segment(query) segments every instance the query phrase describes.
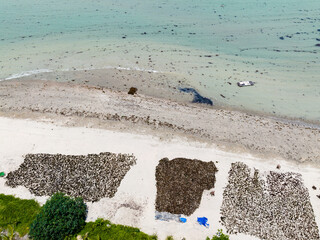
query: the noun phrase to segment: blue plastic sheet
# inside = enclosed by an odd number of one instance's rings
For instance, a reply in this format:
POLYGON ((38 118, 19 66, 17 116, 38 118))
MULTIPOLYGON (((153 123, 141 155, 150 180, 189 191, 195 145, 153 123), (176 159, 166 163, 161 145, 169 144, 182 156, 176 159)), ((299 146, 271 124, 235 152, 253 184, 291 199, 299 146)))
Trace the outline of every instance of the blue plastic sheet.
POLYGON ((208 228, 209 226, 208 222, 207 224, 208 220, 206 217, 198 217, 197 220, 199 224, 204 226, 208 228))

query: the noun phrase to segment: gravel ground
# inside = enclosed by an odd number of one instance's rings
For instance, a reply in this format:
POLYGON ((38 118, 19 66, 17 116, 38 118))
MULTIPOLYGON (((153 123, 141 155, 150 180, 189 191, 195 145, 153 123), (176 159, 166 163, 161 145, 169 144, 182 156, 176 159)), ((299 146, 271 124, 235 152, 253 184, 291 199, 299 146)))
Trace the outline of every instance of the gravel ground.
POLYGON ((75 197, 81 197, 87 201, 97 201, 105 197, 113 198, 123 178, 130 169, 136 162, 136 158, 132 155, 108 153, 99 153, 101 154, 77 155, 45 154, 27 154, 24 161, 16 171, 10 172, 7 176, 6 184, 11 187, 16 187, 20 185, 24 186, 37 196, 50 196, 54 193, 59 191, 75 197))
POLYGON ((278 239, 289 240, 295 239, 300 240, 320 239, 318 227, 315 221, 314 211, 310 202, 309 194, 307 189, 303 184, 300 174, 289 172, 285 173, 269 172, 266 177, 266 181, 260 178, 258 169, 254 171, 253 176, 248 166, 243 163, 238 162, 232 164, 229 174, 228 184, 223 195, 223 203, 221 208, 222 222, 229 233, 244 233, 256 236, 262 239, 274 240, 278 239))
POLYGON ((214 187, 215 179, 215 173, 218 171, 213 162, 205 162, 198 160, 194 160, 182 158, 177 158, 170 161, 166 158, 159 161, 159 163, 156 169, 157 192, 156 201, 156 210, 159 212, 168 212, 174 214, 179 214, 190 215, 199 207, 204 189, 208 190, 214 187))

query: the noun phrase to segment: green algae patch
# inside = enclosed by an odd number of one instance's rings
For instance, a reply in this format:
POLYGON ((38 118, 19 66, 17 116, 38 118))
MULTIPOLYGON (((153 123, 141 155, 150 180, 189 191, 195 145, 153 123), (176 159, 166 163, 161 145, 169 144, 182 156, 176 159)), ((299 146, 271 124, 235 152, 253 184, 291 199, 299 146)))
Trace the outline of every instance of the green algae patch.
POLYGON ((40 207, 39 203, 34 200, 25 200, 9 195, 0 194, 0 228, 4 229, 8 229, 13 227, 15 232, 19 233, 20 237, 26 235, 29 231, 29 227, 31 223, 39 212, 40 211, 40 207))
POLYGON ((153 235, 152 236, 142 232, 137 228, 121 225, 116 224, 112 224, 109 220, 98 219, 94 222, 88 222, 82 230, 81 232, 80 232, 71 238, 76 240, 79 235, 84 239, 93 239, 116 240, 124 240, 122 239, 131 240, 157 240, 157 236, 153 235))

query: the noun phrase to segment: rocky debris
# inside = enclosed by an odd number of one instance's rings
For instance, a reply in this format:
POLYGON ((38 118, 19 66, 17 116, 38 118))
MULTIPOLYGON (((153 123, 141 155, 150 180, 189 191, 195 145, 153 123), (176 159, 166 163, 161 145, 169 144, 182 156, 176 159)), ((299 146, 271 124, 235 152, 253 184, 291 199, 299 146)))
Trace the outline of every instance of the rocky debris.
POLYGON ((131 87, 128 92, 128 94, 132 95, 136 94, 136 93, 138 89, 134 87, 131 87))
POLYGON ((213 162, 205 162, 198 160, 194 160, 182 158, 176 158, 170 161, 167 157, 161 160, 156 168, 157 193, 156 200, 156 211, 161 212, 168 212, 174 214, 183 214, 189 216, 199 207, 204 189, 208 190, 214 187, 215 179, 215 174, 217 169, 213 162))
POLYGON ((18 169, 8 174, 6 184, 11 187, 16 187, 20 185, 24 186, 37 196, 50 196, 56 192, 63 192, 70 196, 81 197, 86 201, 97 201, 105 197, 113 198, 122 180, 131 167, 136 163, 136 159, 133 155, 123 154, 106 153, 83 155, 42 154, 27 154, 23 162, 18 169))
POLYGON ((222 207, 221 206, 222 223, 227 229, 228 233, 236 234, 237 233, 244 233, 258 237, 262 239, 274 240, 283 239, 295 239, 299 240, 306 239, 319 239, 319 233, 307 188, 302 183, 301 175, 291 172, 285 173, 269 172, 266 178, 266 182, 259 177, 259 171, 255 170, 252 178, 250 169, 244 163, 238 162, 232 164, 229 174, 228 184, 224 191, 222 207))

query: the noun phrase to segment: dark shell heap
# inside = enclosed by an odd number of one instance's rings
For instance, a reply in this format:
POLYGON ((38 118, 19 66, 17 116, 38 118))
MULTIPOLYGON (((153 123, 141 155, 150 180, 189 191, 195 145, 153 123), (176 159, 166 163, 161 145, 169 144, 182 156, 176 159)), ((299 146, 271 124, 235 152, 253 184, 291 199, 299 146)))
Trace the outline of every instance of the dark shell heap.
POLYGON ((11 187, 16 187, 20 185, 24 186, 37 196, 50 196, 56 192, 63 192, 70 196, 81 197, 86 201, 97 201, 102 198, 107 197, 112 198, 115 194, 123 178, 130 169, 132 165, 136 164, 136 159, 133 155, 108 153, 99 153, 101 154, 78 155, 44 154, 27 154, 24 161, 16 171, 10 172, 7 176, 6 184, 11 187))
POLYGON ((259 177, 259 171, 255 170, 252 177, 249 167, 243 163, 238 162, 232 164, 229 174, 228 184, 223 195, 223 201, 221 209, 221 216, 222 223, 226 228, 229 234, 244 233, 258 237, 262 239, 275 240, 283 239, 298 240, 307 239, 305 240, 315 239, 319 239, 319 231, 315 219, 314 213, 307 188, 303 184, 300 174, 289 172, 285 173, 269 172, 266 178, 266 182, 259 177))
POLYGON ((156 201, 156 211, 161 212, 168 212, 174 214, 179 214, 190 215, 199 207, 204 189, 208 190, 214 187, 215 179, 215 174, 217 169, 213 162, 205 162, 198 160, 194 160, 182 158, 177 158, 170 161, 166 158, 160 161, 156 169, 157 192, 156 201))

